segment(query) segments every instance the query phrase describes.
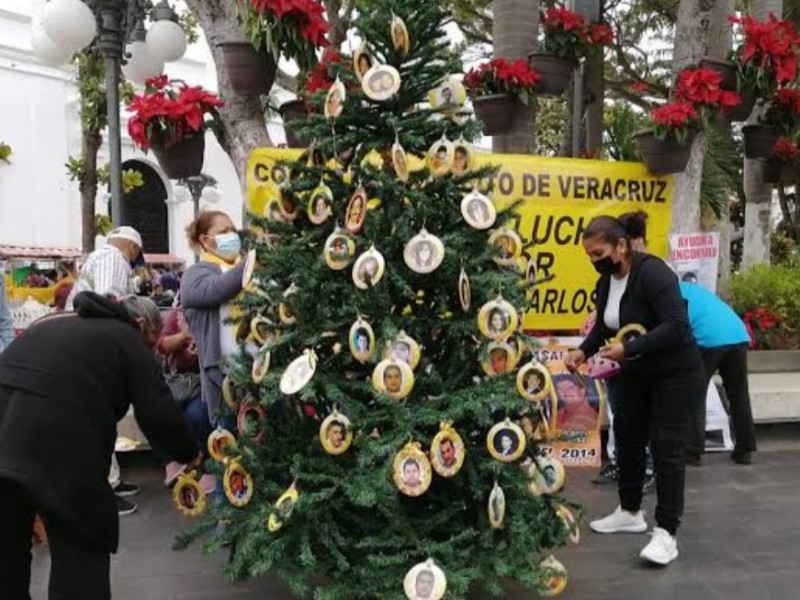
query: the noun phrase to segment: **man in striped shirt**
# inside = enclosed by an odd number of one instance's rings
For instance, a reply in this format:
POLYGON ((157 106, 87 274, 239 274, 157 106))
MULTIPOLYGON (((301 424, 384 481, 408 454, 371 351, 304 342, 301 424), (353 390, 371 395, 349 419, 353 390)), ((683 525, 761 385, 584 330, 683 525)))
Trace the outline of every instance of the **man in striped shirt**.
MULTIPOLYGON (((140 234, 133 227, 121 226, 111 231, 107 238, 107 244, 91 253, 82 267, 66 303, 66 311, 73 311, 73 299, 81 292, 88 291, 120 298, 136 292, 133 276, 133 266, 138 263, 144 264, 142 252, 142 240, 140 234)), ((127 500, 127 496, 135 495, 139 490, 138 486, 122 480, 116 456, 112 454, 112 461, 108 479, 110 485, 114 490, 117 497, 118 514, 123 515, 133 514, 137 508, 136 504, 127 500)))

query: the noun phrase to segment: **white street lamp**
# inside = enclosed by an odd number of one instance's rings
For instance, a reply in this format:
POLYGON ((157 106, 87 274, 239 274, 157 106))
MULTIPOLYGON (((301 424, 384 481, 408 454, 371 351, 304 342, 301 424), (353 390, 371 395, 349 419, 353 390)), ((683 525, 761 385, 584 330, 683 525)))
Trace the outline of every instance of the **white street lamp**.
POLYGON ((31 43, 35 56, 43 63, 52 66, 59 66, 65 64, 69 59, 72 53, 70 49, 58 45, 48 36, 42 24, 43 18, 43 9, 33 15, 31 29, 31 43))
POLYGON ((146 43, 152 55, 166 62, 178 61, 185 53, 187 45, 187 37, 182 27, 178 24, 176 12, 168 5, 167 0, 163 0, 153 10, 151 14, 152 23, 147 32, 146 43))
POLYGON ((126 47, 126 52, 129 56, 126 63, 122 67, 122 71, 128 80, 138 84, 144 84, 148 79, 159 76, 163 71, 165 62, 151 53, 146 42, 146 33, 143 25, 140 23, 136 30, 132 34, 131 41, 126 47))
POLYGON ((80 0, 51 0, 45 4, 43 16, 43 27, 48 36, 54 43, 62 46, 72 52, 76 51, 91 43, 97 33, 97 25, 95 17, 89 6, 80 0))
POLYGON ((201 200, 211 205, 217 205, 221 200, 221 195, 218 189, 214 187, 209 186, 204 188, 201 194, 201 200))

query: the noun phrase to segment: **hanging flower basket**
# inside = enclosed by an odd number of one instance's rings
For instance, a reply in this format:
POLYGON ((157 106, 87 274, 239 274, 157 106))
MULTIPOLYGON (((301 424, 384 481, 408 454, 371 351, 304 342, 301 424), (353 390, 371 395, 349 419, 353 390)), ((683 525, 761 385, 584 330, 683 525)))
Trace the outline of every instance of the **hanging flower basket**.
POLYGON ((771 183, 775 184, 786 183, 790 183, 798 178, 800 171, 797 162, 791 163, 775 158, 772 158, 762 161, 762 178, 765 183, 771 183))
POLYGON ((700 61, 700 67, 710 69, 719 73, 723 77, 719 86, 721 90, 732 91, 737 91, 737 69, 735 64, 729 61, 709 58, 705 58, 700 61))
POLYGON ((295 132, 294 126, 299 122, 306 120, 309 116, 309 112, 306 103, 302 100, 292 100, 282 104, 279 108, 278 111, 283 121, 287 146, 290 148, 306 148, 311 144, 311 140, 304 138, 295 132))
POLYGON ((655 175, 662 175, 682 172, 686 167, 690 158, 694 132, 689 137, 683 144, 672 136, 668 136, 662 140, 656 137, 653 129, 645 129, 634 134, 637 149, 649 172, 655 175))
POLYGON ((748 125, 743 127, 744 147, 745 156, 750 159, 766 159, 772 157, 774 144, 779 139, 779 131, 772 127, 764 125, 748 125))
POLYGON ((518 104, 518 100, 515 96, 508 94, 496 94, 484 96, 476 97, 471 100, 474 108, 477 119, 483 123, 483 131, 485 135, 490 136, 502 135, 510 132, 513 126, 514 115, 518 104))
POLYGON ((559 96, 564 93, 573 77, 574 73, 578 66, 578 62, 567 58, 561 58, 553 54, 543 53, 530 53, 529 58, 530 67, 541 77, 536 90, 538 94, 546 96, 559 96))
POLYGON ((183 139, 172 145, 166 146, 161 139, 152 139, 152 149, 160 166, 170 179, 180 179, 200 175, 202 170, 205 145, 205 137, 201 134, 183 139))
POLYGON ((223 42, 218 44, 222 51, 225 69, 228 74, 232 88, 239 94, 248 95, 264 95, 268 93, 273 82, 277 67, 273 56, 264 50, 257 50, 250 42, 223 42))

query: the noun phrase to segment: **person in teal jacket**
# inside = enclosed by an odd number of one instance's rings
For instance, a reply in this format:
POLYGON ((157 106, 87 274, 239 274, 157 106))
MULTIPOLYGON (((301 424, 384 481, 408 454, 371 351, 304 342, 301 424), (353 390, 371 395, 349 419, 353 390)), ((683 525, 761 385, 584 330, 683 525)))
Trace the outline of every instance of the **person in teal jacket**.
MULTIPOLYGON (((756 440, 749 393, 747 359, 750 337, 742 320, 727 304, 716 295, 695 283, 681 282, 679 288, 686 303, 692 331, 701 352, 708 382, 719 371, 730 406, 730 413, 736 438, 732 459, 739 464, 751 464, 752 452, 756 451, 756 440)), ((687 450, 688 457, 699 462, 705 446, 705 433, 706 399, 704 395, 702 400, 696 403, 695 411, 690 428, 687 450)))

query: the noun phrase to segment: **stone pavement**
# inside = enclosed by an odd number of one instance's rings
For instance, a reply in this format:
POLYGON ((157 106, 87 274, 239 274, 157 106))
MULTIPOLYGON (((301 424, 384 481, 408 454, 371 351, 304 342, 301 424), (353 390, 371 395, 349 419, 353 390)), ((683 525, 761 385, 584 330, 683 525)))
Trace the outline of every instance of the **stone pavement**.
MULTIPOLYGON (((643 535, 603 536, 592 534, 584 523, 581 544, 556 553, 570 571, 570 584, 561 596, 564 600, 712 600, 790 600, 800 597, 800 451, 794 443, 794 449, 760 452, 753 467, 735 466, 726 455, 709 455, 701 468, 689 468, 687 476, 686 511, 679 538, 681 557, 666 570, 641 565, 637 554, 648 538, 643 535)), ((122 518, 120 551, 112 561, 112 587, 115 600, 193 600, 198 599, 285 600, 289 598, 273 580, 261 580, 233 587, 220 574, 221 556, 203 557, 197 548, 180 553, 170 550, 175 531, 186 525, 185 519, 176 513, 161 484, 161 471, 140 454, 125 470, 126 476, 142 485, 137 514, 122 518)), ((568 495, 583 504, 592 518, 616 507, 616 495, 610 486, 597 487, 588 482, 592 473, 586 470, 571 470, 568 476, 568 495)), ((33 600, 45 600, 49 558, 46 548, 37 548, 34 559, 33 600)), ((654 495, 645 500, 647 513, 652 516, 654 495)))

